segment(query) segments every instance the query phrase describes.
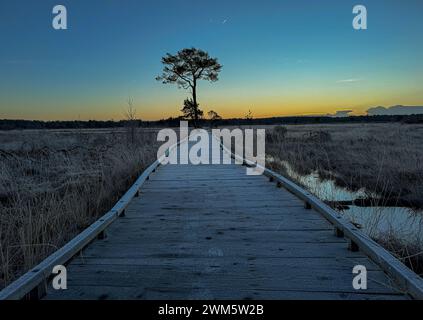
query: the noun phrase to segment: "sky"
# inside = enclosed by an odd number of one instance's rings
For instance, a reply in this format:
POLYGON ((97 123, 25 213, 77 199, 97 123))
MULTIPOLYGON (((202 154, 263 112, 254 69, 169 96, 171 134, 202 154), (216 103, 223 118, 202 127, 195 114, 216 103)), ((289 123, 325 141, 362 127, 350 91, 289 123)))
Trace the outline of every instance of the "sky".
POLYGON ((207 51, 223 65, 218 82, 210 83, 203 81, 199 84, 198 99, 203 111, 214 110, 224 117, 244 117, 250 109, 254 117, 325 114, 343 110, 353 110, 353 114, 364 114, 369 107, 400 105, 423 105, 423 0, 417 0, 194 0, 38 0, 0 0, 0 118, 54 120, 123 119, 127 98, 132 97, 139 119, 150 120, 179 116, 184 99, 191 93, 169 84, 165 85, 154 79, 162 71, 161 56, 188 47, 196 47, 207 51), (368 30, 354 30, 352 8, 358 4, 366 5, 368 13, 368 30), (68 30, 54 30, 52 9, 57 4, 66 5, 68 17, 68 30))

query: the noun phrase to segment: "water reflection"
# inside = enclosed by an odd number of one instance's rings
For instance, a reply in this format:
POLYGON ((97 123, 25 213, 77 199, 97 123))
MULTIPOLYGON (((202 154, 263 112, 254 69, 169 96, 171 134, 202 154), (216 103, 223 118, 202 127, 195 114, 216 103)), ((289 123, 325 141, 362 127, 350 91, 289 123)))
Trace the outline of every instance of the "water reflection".
MULTIPOLYGON (((352 222, 356 224, 361 225, 364 231, 371 236, 378 236, 389 233, 393 234, 400 239, 404 241, 423 244, 423 212, 415 212, 409 208, 399 207, 364 207, 350 206, 346 209, 340 211, 352 222)), ((295 171, 288 162, 278 160, 269 156, 266 159, 268 163, 274 163, 283 167, 288 177, 305 187, 309 191, 319 198, 325 201, 353 201, 357 199, 366 197, 370 194, 363 189, 354 192, 338 186, 331 180, 322 180, 317 172, 306 175, 302 175, 295 171)))

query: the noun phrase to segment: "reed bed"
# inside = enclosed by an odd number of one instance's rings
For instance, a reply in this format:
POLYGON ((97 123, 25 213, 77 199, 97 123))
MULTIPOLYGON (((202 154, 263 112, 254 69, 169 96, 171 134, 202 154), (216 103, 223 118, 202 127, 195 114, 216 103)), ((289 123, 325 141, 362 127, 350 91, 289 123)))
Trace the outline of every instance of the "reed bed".
POLYGON ((10 131, 0 133, 0 288, 5 286, 60 247, 109 210, 148 165, 155 161, 157 149, 156 134, 155 130, 137 129, 134 142, 125 130, 10 131))

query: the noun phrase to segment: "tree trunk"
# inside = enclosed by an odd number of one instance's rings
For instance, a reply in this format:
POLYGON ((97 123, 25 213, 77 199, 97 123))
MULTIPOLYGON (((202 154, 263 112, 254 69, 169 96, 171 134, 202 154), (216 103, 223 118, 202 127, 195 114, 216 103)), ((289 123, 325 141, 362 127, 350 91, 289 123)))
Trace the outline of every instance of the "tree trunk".
POLYGON ((194 78, 194 83, 192 88, 192 92, 194 107, 194 127, 197 128, 198 124, 198 106, 197 102, 196 85, 196 81, 194 78))

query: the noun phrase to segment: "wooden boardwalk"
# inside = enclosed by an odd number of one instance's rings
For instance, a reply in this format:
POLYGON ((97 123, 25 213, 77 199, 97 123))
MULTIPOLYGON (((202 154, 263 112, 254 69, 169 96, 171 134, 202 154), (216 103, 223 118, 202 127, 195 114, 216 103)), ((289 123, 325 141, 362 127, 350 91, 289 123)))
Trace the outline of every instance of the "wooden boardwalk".
POLYGON ((334 236, 333 226, 316 211, 305 209, 302 201, 284 189, 278 188, 264 176, 246 176, 245 166, 233 165, 171 165, 161 166, 142 187, 140 196, 133 199, 125 212, 125 216, 115 221, 106 231, 107 237, 92 243, 68 264, 68 290, 56 291, 49 286, 46 299, 407 299, 407 295, 401 293, 391 279, 374 263, 362 253, 348 250, 347 240, 334 236), (368 290, 354 291, 352 284, 353 277, 352 270, 355 265, 365 265, 368 271, 368 290))

